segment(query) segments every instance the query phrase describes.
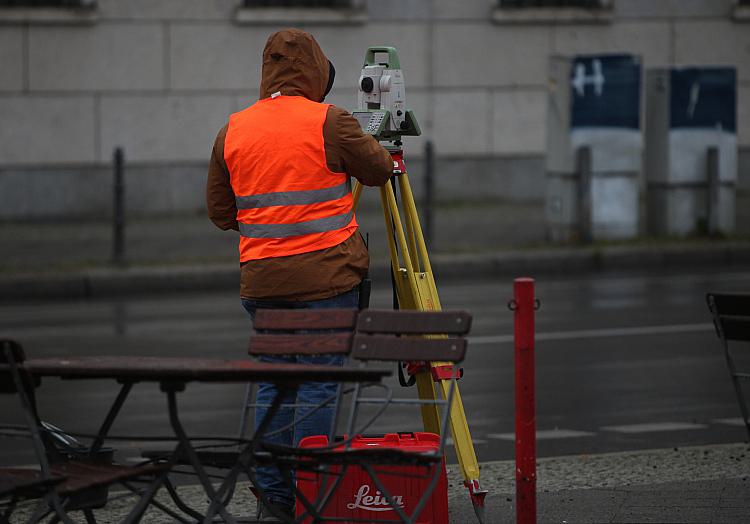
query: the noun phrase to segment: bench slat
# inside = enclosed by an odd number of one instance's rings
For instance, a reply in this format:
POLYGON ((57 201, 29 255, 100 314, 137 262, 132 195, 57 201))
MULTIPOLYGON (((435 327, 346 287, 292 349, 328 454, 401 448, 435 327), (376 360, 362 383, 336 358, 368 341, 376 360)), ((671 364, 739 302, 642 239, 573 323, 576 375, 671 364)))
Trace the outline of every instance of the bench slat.
POLYGON ((468 333, 471 325, 471 316, 468 312, 460 310, 452 311, 418 311, 396 310, 383 310, 370 309, 361 311, 357 323, 357 331, 364 333, 428 334, 449 334, 462 335, 468 333))
POLYGON ((255 334, 251 337, 248 353, 252 355, 307 355, 330 354, 349 354, 351 347, 352 332, 338 333, 302 334, 271 334, 267 333, 255 334))
POLYGON ((398 361, 438 361, 459 362, 463 360, 467 348, 466 340, 462 338, 433 338, 411 337, 398 337, 382 335, 358 335, 354 337, 351 356, 356 359, 363 360, 398 361))
POLYGON ((346 329, 350 330, 354 328, 358 311, 351 309, 258 309, 253 324, 255 330, 267 330, 330 329, 346 329))
POLYGON ((67 478, 58 486, 57 491, 62 495, 68 495, 98 487, 110 485, 125 480, 156 475, 170 468, 167 464, 154 465, 126 466, 111 464, 84 463, 80 462, 51 463, 51 474, 67 478))
POLYGON ((12 494, 22 498, 36 498, 43 497, 52 485, 59 483, 66 479, 60 477, 54 477, 50 479, 44 479, 40 471, 22 468, 0 468, 0 497, 4 497, 12 494))

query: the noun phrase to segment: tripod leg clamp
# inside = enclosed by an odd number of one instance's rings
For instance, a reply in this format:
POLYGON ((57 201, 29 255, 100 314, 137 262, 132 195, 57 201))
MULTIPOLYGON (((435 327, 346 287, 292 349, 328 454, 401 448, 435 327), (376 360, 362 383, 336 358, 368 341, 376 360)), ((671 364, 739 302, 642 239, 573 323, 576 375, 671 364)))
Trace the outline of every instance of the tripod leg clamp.
POLYGON ((430 369, 433 380, 436 382, 443 380, 459 379, 463 377, 463 368, 459 368, 456 370, 455 366, 450 364, 434 366, 433 365, 430 369))
POLYGON ((393 167, 393 175, 396 176, 406 173, 406 169, 403 157, 403 150, 394 150, 390 151, 394 166, 393 167))
POLYGON ((432 365, 428 362, 422 361, 411 361, 403 363, 408 375, 414 376, 421 372, 429 372, 435 382, 446 380, 459 379, 463 377, 463 368, 457 368, 451 364, 432 365))
POLYGON ((430 370, 430 366, 429 362, 423 361, 409 361, 404 363, 404 366, 408 375, 414 376, 421 372, 427 372, 430 370))

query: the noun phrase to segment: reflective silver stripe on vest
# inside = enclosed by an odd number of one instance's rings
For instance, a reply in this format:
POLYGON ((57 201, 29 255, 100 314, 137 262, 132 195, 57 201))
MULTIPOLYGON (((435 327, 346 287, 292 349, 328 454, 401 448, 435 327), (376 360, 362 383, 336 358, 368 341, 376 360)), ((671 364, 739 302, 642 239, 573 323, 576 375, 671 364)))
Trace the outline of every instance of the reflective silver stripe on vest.
POLYGON ((249 238, 283 238, 302 235, 332 231, 343 228, 351 222, 353 215, 353 210, 346 214, 290 224, 248 224, 240 222, 239 227, 241 236, 249 238))
POLYGON ((351 192, 351 186, 350 179, 347 178, 347 181, 337 186, 316 190, 292 191, 268 193, 248 196, 242 196, 236 197, 236 205, 239 210, 261 208, 276 206, 303 205, 326 202, 336 200, 345 196, 351 192))

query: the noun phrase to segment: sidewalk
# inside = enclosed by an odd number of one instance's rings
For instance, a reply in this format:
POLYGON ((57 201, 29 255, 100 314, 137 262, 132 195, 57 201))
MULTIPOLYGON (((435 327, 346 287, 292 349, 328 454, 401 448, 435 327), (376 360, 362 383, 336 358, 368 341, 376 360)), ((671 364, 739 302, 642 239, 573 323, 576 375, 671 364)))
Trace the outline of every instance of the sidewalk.
MULTIPOLYGON (((750 445, 734 444, 547 458, 539 459, 537 467, 537 506, 539 523, 733 523, 737 524, 750 522, 750 445)), ((482 483, 493 495, 488 497, 487 514, 491 523, 515 522, 514 461, 504 461, 481 464, 482 483)), ((454 473, 449 499, 452 524, 465 524, 474 522, 470 503, 454 473)))
MULTIPOLYGON (((111 224, 102 221, 0 223, 0 300, 18 300, 34 298, 78 298, 161 292, 194 291, 236 288, 238 282, 237 233, 219 231, 202 214, 131 220, 126 231, 126 265, 119 267, 111 263, 111 224)), ((545 224, 540 204, 519 204, 477 203, 470 206, 442 206, 436 211, 433 241, 428 247, 436 279, 470 276, 540 274, 618 270, 659 269, 681 267, 724 267, 750 263, 750 240, 646 240, 637 242, 602 244, 587 247, 551 246, 544 241, 545 224)), ((358 215, 362 233, 369 235, 373 279, 389 279, 389 263, 381 208, 372 205, 362 207, 358 215)))
MULTIPOLYGON (((746 444, 719 445, 591 455, 568 456, 539 459, 537 469, 537 523, 723 523, 740 524, 750 522, 750 446, 746 444)), ((498 461, 481 463, 482 486, 490 491, 487 500, 487 523, 515 523, 514 461, 498 461)), ((449 465, 449 511, 451 524, 473 524, 477 522, 457 465, 449 465)), ((241 485, 237 490, 232 507, 235 514, 253 515, 254 499, 241 485)), ((100 523, 116 522, 126 504, 119 507, 117 502, 112 502, 103 510, 96 511, 100 523)), ((204 498, 197 486, 182 486, 180 492, 200 508, 204 498)), ((159 511, 149 510, 142 522, 149 524, 170 523, 159 511)), ((170 504, 162 492, 160 500, 170 504)))

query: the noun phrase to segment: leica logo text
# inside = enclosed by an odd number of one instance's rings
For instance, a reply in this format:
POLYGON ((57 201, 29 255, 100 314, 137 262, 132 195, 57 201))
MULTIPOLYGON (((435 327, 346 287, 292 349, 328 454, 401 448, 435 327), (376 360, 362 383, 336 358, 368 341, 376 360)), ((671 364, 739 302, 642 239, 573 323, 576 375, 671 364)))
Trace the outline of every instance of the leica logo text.
MULTIPOLYGON (((360 487, 356 494, 355 501, 346 505, 348 509, 362 509, 368 511, 393 511, 393 507, 389 503, 385 496, 382 495, 380 491, 376 491, 374 495, 369 495, 370 491, 370 486, 366 484, 360 487)), ((400 507, 404 506, 402 499, 402 496, 393 496, 393 501, 400 507)))

